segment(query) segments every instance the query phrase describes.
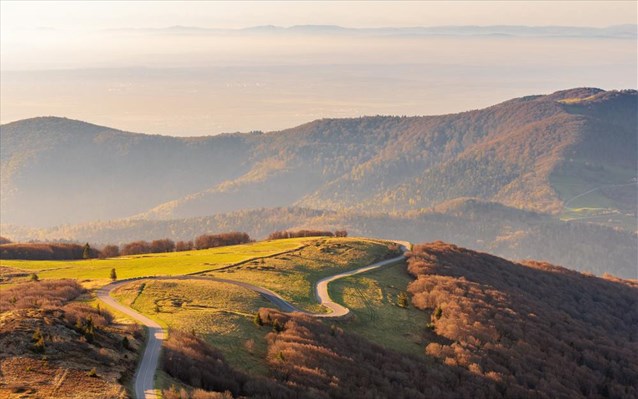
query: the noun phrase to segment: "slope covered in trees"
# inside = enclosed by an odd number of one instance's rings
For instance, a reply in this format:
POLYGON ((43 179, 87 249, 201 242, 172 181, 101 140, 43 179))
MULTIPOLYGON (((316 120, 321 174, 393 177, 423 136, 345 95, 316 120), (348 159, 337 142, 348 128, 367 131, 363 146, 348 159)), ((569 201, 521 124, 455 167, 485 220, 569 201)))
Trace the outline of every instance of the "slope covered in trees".
MULTIPOLYGON (((638 377, 638 283, 612 278, 599 278, 537 261, 515 263, 484 253, 479 253, 441 242, 416 246, 409 255, 408 266, 392 265, 394 273, 410 273, 408 287, 410 303, 396 306, 414 307, 426 314, 429 322, 422 325, 423 334, 408 353, 381 346, 351 331, 352 320, 325 322, 297 313, 289 314, 262 308, 255 317, 255 335, 251 335, 249 348, 265 348, 250 353, 266 367, 258 376, 245 373, 228 366, 221 352, 207 346, 205 341, 183 333, 171 334, 163 367, 172 377, 186 385, 192 397, 222 397, 220 392, 248 397, 315 398, 391 397, 396 398, 632 398, 638 394, 634 383, 638 377)), ((408 340, 399 315, 393 334, 408 340)), ((164 393, 177 397, 176 389, 164 393)), ((396 317, 383 312, 377 317, 396 317)))
POLYGON ((443 240, 476 250, 485 251, 510 259, 539 259, 574 269, 598 274, 609 273, 620 277, 637 279, 636 256, 638 241, 636 234, 593 224, 578 222, 561 222, 546 214, 520 210, 499 204, 465 198, 446 202, 427 210, 391 215, 311 210, 302 208, 284 208, 248 210, 206 217, 177 220, 124 220, 62 227, 45 230, 26 230, 4 226, 2 233, 18 241, 64 239, 103 244, 118 244, 138 240, 156 240, 168 237, 178 242, 187 243, 202 232, 229 231, 246 231, 252 237, 263 240, 276 231, 315 229, 332 231, 346 230, 350 236, 364 236, 388 239, 401 239, 416 242, 443 240))
POLYGON ((614 279, 603 279, 581 274, 545 263, 533 261, 517 264, 487 254, 475 252, 440 242, 416 246, 409 257, 409 271, 417 279, 408 286, 414 306, 432 314, 430 327, 444 341, 427 344, 426 353, 446 364, 460 367, 496 382, 506 397, 606 397, 629 398, 638 395, 634 382, 638 379, 638 283, 614 279))
POLYGON ((144 218, 167 219, 209 215, 249 208, 299 205, 316 209, 402 211, 423 209, 450 199, 469 196, 501 202, 514 207, 561 213, 564 204, 576 195, 599 186, 601 181, 618 185, 580 198, 578 208, 593 206, 635 216, 635 195, 636 135, 636 102, 638 95, 635 91, 607 92, 597 89, 572 89, 548 95, 517 98, 489 108, 452 115, 419 117, 367 117, 351 119, 323 119, 280 132, 224 135, 198 138, 180 138, 134 134, 61 118, 35 118, 1 126, 2 204, 2 223, 37 226, 119 218, 137 214, 144 218))

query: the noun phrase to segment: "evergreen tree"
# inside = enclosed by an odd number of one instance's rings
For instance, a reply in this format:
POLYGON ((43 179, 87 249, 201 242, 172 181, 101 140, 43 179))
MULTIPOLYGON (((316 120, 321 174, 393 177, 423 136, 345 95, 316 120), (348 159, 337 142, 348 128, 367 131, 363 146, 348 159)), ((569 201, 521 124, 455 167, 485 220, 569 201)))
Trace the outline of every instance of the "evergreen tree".
POLYGON ((90 246, 87 241, 83 248, 83 259, 89 259, 91 254, 91 250, 90 246))
POLYGON ((115 281, 117 278, 117 276, 115 268, 112 268, 110 272, 110 276, 111 280, 115 281))

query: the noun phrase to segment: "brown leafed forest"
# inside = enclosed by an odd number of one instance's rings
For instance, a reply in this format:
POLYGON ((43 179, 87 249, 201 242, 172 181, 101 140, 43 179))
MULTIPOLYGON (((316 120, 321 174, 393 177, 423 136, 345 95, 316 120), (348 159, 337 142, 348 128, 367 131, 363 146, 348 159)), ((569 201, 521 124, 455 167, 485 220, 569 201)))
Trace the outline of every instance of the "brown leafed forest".
MULTIPOLYGON (((286 314, 270 309, 261 309, 258 318, 267 348, 263 359, 268 367, 268 378, 250 376, 232 369, 225 362, 221 354, 197 338, 186 334, 174 334, 169 342, 163 368, 171 375, 196 389, 217 391, 236 396, 290 398, 628 398, 638 395, 635 385, 638 377, 638 282, 609 277, 600 278, 544 263, 532 261, 518 263, 440 242, 415 246, 409 255, 407 271, 414 279, 408 286, 412 306, 429 314, 429 321, 423 325, 424 344, 409 355, 385 348, 349 331, 348 322, 324 322, 299 314, 286 314)), ((396 334, 402 334, 401 321, 397 320, 396 334)), ((180 392, 173 390, 165 394, 177 396, 180 392)))
POLYGON ((629 398, 638 395, 635 383, 638 379, 638 284, 634 281, 599 278, 540 262, 530 261, 518 264, 503 259, 440 242, 416 246, 409 257, 409 272, 417 279, 408 286, 414 306, 432 314, 430 328, 441 338, 441 342, 433 342, 426 346, 426 353, 444 364, 459 367, 495 382, 505 397, 600 397, 629 398))

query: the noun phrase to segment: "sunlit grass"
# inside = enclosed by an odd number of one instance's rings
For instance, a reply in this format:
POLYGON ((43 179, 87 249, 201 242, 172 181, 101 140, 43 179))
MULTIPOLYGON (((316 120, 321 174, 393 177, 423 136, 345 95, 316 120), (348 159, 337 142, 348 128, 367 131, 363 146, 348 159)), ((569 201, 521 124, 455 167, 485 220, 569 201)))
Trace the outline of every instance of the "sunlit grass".
POLYGON ((139 280, 118 288, 112 294, 118 301, 152 318, 165 327, 172 328, 195 333, 206 340, 215 347, 220 348, 231 365, 252 373, 264 373, 266 369, 262 359, 266 349, 266 345, 263 336, 266 331, 253 325, 253 318, 259 307, 273 307, 272 304, 253 291, 230 284, 211 281, 193 280, 139 280), (252 340, 254 344, 249 349, 246 344, 246 340, 252 340))
POLYGON ((407 274, 405 262, 389 266, 363 274, 350 277, 335 281, 330 286, 330 295, 337 302, 351 309, 354 317, 346 323, 348 331, 354 332, 386 348, 407 353, 422 353, 425 327, 429 319, 428 315, 410 305, 407 309, 397 306, 397 295, 401 292, 406 292, 407 286, 414 278, 407 274))
POLYGON ((322 238, 303 248, 289 253, 262 260, 257 260, 224 270, 207 273, 208 275, 247 282, 267 288, 274 291, 299 308, 313 312, 325 312, 324 308, 318 304, 314 296, 314 287, 316 282, 322 278, 371 264, 388 254, 388 243, 381 241, 357 238, 322 238))
POLYGON ((71 261, 38 261, 16 260, 1 260, 0 265, 22 270, 29 273, 36 273, 40 279, 47 279, 73 278, 83 281, 86 286, 96 286, 108 283, 111 268, 115 268, 119 279, 150 276, 165 276, 186 274, 215 269, 253 258, 267 256, 280 252, 297 248, 310 240, 309 239, 296 239, 265 241, 248 244, 192 251, 128 256, 106 259, 95 259, 71 261))

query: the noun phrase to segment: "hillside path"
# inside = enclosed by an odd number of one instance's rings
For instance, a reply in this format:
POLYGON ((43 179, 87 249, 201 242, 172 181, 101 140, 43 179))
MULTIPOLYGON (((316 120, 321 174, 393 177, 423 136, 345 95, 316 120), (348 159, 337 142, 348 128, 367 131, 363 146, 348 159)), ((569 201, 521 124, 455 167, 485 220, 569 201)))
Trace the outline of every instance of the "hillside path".
POLYGON ((351 310, 331 300, 327 287, 332 281, 370 271, 388 265, 399 262, 405 259, 405 252, 409 249, 410 243, 395 241, 400 247, 403 252, 400 256, 380 261, 370 265, 324 278, 318 281, 315 287, 315 296, 323 306, 330 310, 330 313, 312 313, 300 310, 276 293, 263 287, 253 285, 245 282, 220 278, 189 275, 143 277, 117 281, 100 288, 97 292, 97 297, 108 305, 125 314, 148 328, 148 339, 141 362, 135 376, 134 390, 137 399, 155 399, 159 398, 154 386, 154 376, 158 365, 162 342, 167 337, 167 332, 156 322, 136 311, 116 301, 110 294, 116 288, 136 280, 158 280, 162 279, 179 280, 199 280, 214 281, 236 285, 256 292, 285 312, 299 312, 312 317, 323 318, 343 318, 349 315, 351 310))

